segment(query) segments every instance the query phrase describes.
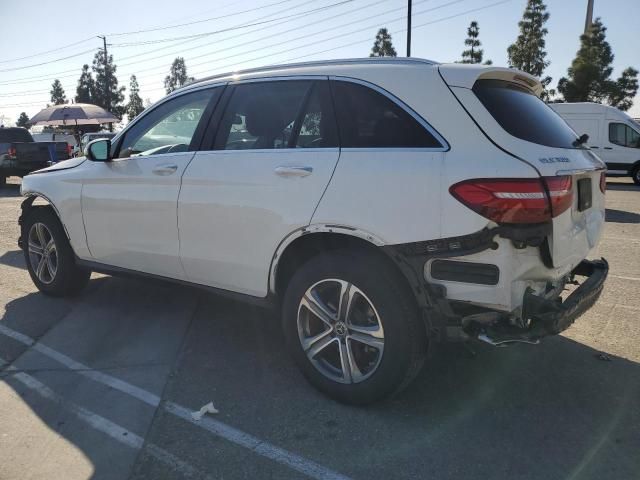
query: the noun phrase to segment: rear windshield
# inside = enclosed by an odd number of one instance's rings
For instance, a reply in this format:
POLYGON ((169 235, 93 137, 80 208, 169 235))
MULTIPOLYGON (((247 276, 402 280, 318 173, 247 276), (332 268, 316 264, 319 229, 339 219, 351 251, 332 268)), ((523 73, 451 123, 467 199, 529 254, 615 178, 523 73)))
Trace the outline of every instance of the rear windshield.
POLYGON ((26 142, 33 142, 32 138, 30 134, 27 130, 15 128, 0 128, 0 143, 26 142))
POLYGON ((473 91, 486 108, 505 131, 518 138, 545 146, 563 148, 577 148, 572 144, 577 138, 575 133, 562 118, 535 95, 525 88, 509 82, 500 80, 479 80, 474 84, 473 91))

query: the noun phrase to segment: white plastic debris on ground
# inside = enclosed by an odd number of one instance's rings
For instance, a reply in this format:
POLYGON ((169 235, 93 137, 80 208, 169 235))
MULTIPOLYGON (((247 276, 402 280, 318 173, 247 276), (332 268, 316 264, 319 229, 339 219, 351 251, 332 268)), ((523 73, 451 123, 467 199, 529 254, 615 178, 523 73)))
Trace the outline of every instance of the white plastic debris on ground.
POLYGON ((202 418, 206 413, 215 414, 219 413, 219 412, 214 406, 212 402, 209 402, 209 403, 200 408, 200 410, 191 413, 192 418, 197 421, 201 420, 202 418))

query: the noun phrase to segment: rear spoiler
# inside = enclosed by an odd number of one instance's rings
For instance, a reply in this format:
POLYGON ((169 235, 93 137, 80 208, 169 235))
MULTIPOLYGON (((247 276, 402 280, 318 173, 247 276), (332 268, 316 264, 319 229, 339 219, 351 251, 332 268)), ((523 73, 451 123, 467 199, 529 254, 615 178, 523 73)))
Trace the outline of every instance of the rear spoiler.
POLYGON ((451 86, 467 88, 471 89, 477 80, 485 80, 489 79, 509 81, 520 85, 532 91, 536 96, 540 96, 543 90, 541 82, 535 77, 519 70, 509 68, 466 64, 444 64, 438 66, 439 72, 446 83, 451 86))

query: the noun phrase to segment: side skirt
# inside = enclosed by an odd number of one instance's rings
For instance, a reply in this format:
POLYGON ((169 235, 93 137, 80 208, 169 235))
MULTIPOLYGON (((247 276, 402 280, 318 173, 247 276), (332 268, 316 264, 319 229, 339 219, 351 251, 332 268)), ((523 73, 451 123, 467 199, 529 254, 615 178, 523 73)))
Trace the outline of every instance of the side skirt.
POLYGON ((254 305, 266 309, 275 309, 278 304, 276 296, 271 294, 265 297, 258 297, 204 285, 182 280, 114 266, 104 264, 97 262, 81 259, 76 256, 75 259, 76 264, 95 272, 114 276, 132 278, 143 278, 197 288, 219 296, 243 303, 254 305))

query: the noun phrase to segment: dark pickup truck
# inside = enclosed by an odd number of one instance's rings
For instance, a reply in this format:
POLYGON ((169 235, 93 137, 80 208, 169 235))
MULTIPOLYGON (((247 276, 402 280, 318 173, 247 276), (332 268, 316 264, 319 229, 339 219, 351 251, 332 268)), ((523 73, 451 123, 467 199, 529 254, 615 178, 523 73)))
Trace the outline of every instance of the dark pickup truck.
POLYGON ((0 186, 4 185, 8 176, 17 176, 21 177, 31 172, 48 166, 54 162, 69 159, 71 150, 67 142, 35 142, 29 131, 23 128, 0 128, 0 186))

